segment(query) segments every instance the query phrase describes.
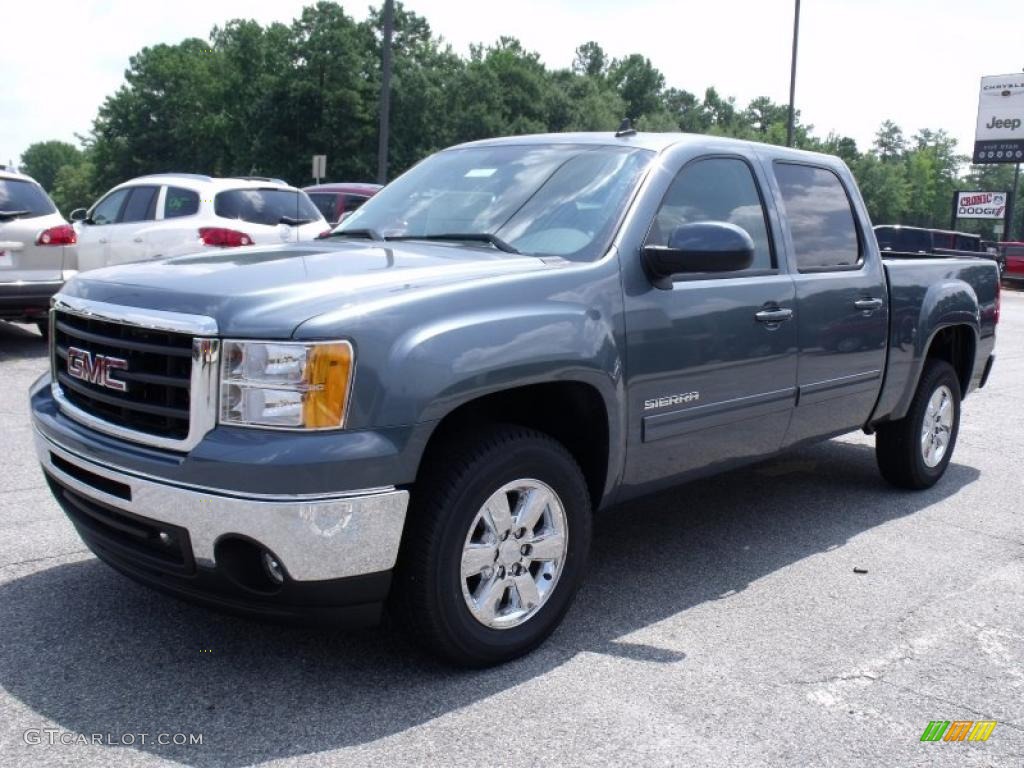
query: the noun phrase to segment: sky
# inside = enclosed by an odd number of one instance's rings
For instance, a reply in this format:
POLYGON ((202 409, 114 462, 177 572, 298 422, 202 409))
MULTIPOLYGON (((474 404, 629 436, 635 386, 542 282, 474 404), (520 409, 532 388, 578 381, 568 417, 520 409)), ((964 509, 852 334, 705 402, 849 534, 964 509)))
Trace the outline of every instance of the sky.
MULTIPOLYGON (((1021 30, 1018 0, 802 0, 796 100, 803 119, 822 137, 831 131, 854 137, 862 150, 869 146, 881 121, 892 118, 910 136, 919 128, 944 129, 958 139, 961 153, 971 152, 980 77, 1024 70, 1024 34, 1021 30)), ((502 35, 515 36, 552 68, 569 67, 577 44, 594 39, 613 57, 642 52, 664 73, 667 85, 700 94, 710 85, 742 106, 761 94, 787 103, 794 0, 405 0, 405 6, 426 17, 433 29, 463 55, 473 42, 492 42, 502 35)), ((87 132, 102 100, 120 86, 130 56, 145 46, 207 36, 212 26, 240 16, 264 23, 291 21, 310 0, 182 0, 169 4, 143 0, 40 0, 8 3, 2 12, 4 34, 0 49, 0 163, 15 162, 32 142, 54 139, 76 142, 75 135, 87 132)), ((342 3, 350 15, 364 19, 370 3, 342 3)))

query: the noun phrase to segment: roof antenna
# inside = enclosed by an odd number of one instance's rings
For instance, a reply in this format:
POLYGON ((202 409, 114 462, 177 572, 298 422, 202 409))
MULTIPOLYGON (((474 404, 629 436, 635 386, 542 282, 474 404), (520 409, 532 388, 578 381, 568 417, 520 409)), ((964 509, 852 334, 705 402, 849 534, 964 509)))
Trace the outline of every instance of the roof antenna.
POLYGON ((615 137, 624 137, 635 136, 637 132, 633 127, 630 119, 627 117, 622 120, 618 129, 615 134, 615 137))

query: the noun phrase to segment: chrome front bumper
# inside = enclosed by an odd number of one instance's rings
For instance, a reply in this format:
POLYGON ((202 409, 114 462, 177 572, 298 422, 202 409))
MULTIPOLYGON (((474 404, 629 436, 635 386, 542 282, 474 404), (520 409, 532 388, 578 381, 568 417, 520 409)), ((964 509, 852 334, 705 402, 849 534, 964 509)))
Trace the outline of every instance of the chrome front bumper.
POLYGON ((155 478, 92 462, 68 450, 36 431, 35 448, 44 470, 61 485, 92 500, 151 520, 187 529, 196 565, 211 567, 215 565, 215 546, 219 538, 232 535, 250 538, 271 551, 294 581, 319 581, 387 571, 395 565, 409 498, 408 492, 390 487, 329 496, 272 496, 240 495, 212 489, 170 484, 155 478), (100 489, 90 474, 128 487, 127 499, 100 489))

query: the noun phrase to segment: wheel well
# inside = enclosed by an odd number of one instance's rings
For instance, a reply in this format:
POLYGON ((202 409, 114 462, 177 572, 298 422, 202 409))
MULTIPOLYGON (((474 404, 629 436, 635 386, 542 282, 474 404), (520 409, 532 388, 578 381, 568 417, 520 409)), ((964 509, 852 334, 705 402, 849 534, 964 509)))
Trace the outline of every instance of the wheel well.
POLYGON ((945 327, 937 332, 932 340, 926 357, 944 360, 950 364, 956 372, 960 383, 962 396, 966 396, 969 386, 973 367, 976 341, 973 331, 968 326, 962 325, 945 327))
POLYGON ((602 397, 596 388, 579 382, 554 382, 515 388, 480 397, 458 407, 445 416, 429 438, 420 467, 427 465, 427 458, 444 444, 479 429, 481 425, 491 423, 513 424, 531 428, 549 435, 560 442, 574 457, 583 471, 594 508, 602 498, 607 475, 609 450, 608 414, 602 397))

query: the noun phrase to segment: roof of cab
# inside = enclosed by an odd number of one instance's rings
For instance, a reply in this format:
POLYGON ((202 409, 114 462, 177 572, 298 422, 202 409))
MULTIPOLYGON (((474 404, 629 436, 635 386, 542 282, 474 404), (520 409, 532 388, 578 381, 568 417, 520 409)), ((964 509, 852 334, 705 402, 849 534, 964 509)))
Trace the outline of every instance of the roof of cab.
POLYGON ((675 132, 638 132, 620 136, 612 132, 580 132, 576 133, 556 133, 523 135, 486 139, 464 143, 451 148, 539 144, 586 144, 612 146, 629 146, 659 152, 678 145, 706 146, 718 148, 729 146, 743 147, 782 158, 788 157, 795 160, 817 158, 819 163, 823 157, 842 164, 841 159, 836 156, 763 143, 702 134, 675 132))

